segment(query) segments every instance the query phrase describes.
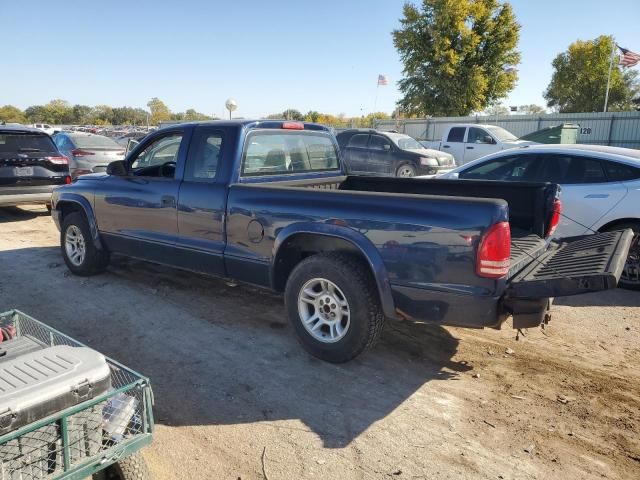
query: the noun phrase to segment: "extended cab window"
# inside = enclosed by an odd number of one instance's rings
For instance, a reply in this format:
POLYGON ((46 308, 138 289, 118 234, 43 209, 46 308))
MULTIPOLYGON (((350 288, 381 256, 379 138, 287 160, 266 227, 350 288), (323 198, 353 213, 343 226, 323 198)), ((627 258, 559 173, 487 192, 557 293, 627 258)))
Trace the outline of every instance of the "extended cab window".
POLYGON ((175 174, 175 170, 179 149, 182 139, 182 133, 173 133, 162 137, 156 140, 149 145, 133 159, 131 166, 132 173, 137 176, 160 177, 173 178, 175 174))
POLYGON ((463 142, 465 133, 466 127, 454 127, 450 129, 447 139, 447 142, 463 142))
POLYGON ((189 151, 189 155, 186 162, 184 179, 188 181, 194 181, 207 182, 215 179, 219 164, 223 141, 222 132, 218 131, 212 131, 208 129, 198 129, 194 134, 189 151))
POLYGON ((263 130, 252 132, 248 135, 243 159, 242 172, 243 176, 250 176, 272 174, 295 173, 338 169, 337 152, 330 136, 325 133, 308 131, 292 131, 286 132, 279 130, 263 130))

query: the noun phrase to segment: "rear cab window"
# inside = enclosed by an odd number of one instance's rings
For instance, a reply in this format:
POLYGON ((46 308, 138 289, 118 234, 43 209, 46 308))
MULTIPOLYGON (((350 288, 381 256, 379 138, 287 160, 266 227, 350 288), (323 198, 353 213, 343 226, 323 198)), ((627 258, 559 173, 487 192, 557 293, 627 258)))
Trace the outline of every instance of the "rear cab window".
POLYGON ((339 170, 338 155, 334 144, 329 134, 318 131, 293 131, 264 129, 252 131, 247 135, 242 162, 242 169, 241 173, 244 177, 279 174, 287 174, 339 170))

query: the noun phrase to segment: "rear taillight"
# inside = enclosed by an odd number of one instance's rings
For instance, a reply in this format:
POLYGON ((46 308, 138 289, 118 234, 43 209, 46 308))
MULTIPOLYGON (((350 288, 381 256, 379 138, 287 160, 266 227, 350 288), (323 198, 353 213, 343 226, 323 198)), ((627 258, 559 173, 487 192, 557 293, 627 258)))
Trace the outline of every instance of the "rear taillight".
POLYGON ((69 184, 72 183, 72 180, 70 176, 66 176, 68 177, 65 177, 65 184, 69 184))
POLYGON ((96 154, 94 153, 86 150, 80 149, 75 149, 70 152, 76 157, 92 156, 96 154))
POLYGON ((500 278, 504 276, 508 273, 510 265, 511 243, 511 236, 509 222, 501 222, 491 226, 483 235, 478 246, 476 262, 476 272, 479 276, 487 278, 500 278))
POLYGON ((53 164, 65 165, 69 164, 67 156, 49 156, 44 159, 53 164))
POLYGON ((300 122, 283 122, 281 128, 286 129, 300 130, 304 130, 304 124, 300 122))
POLYGON ((556 199, 553 204, 553 208, 550 222, 547 229, 545 233, 545 238, 549 237, 554 233, 556 229, 559 224, 561 215, 561 201, 558 199, 556 199))

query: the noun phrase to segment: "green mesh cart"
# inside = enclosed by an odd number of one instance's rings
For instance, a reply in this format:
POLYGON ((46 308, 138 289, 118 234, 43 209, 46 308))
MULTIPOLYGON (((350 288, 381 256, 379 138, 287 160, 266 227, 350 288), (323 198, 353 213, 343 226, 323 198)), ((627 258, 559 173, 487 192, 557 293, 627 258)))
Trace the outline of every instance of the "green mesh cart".
MULTIPOLYGON (((111 378, 111 388, 106 392, 0 436, 0 480, 65 479, 83 479, 92 476, 97 479, 145 480, 149 478, 148 468, 138 450, 151 442, 154 423, 152 407, 153 397, 149 379, 113 360, 106 358, 111 378)), ((0 313, 0 326, 14 326, 16 337, 28 336, 47 346, 65 345, 75 347, 84 347, 81 343, 29 316, 17 310, 0 313)), ((11 412, 0 412, 0 424, 7 415, 11 412)))

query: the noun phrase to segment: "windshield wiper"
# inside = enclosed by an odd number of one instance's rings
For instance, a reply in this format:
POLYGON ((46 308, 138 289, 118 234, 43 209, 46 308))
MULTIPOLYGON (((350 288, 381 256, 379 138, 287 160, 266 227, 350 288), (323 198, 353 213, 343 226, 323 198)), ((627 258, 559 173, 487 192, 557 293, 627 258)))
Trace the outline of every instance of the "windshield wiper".
POLYGON ((24 148, 18 148, 18 151, 21 152, 41 152, 42 150, 42 149, 26 147, 22 147, 24 148))

